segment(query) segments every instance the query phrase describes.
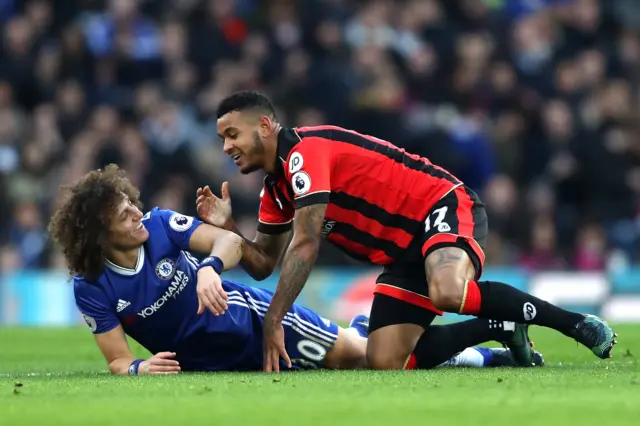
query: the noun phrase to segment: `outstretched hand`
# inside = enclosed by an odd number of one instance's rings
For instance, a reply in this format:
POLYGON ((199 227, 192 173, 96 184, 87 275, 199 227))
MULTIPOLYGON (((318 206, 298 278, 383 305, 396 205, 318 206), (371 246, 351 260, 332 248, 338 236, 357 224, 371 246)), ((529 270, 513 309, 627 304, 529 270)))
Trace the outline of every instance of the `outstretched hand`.
POLYGON ((176 357, 176 352, 159 352, 148 359, 140 363, 138 371, 138 374, 175 374, 179 373, 181 369, 178 361, 172 358, 176 357))
POLYGON ((292 363, 285 348, 284 329, 281 322, 265 321, 263 325, 263 335, 264 343, 263 354, 264 372, 274 372, 278 373, 280 370, 280 357, 284 360, 288 368, 292 368, 292 363))
POLYGON ((225 181, 221 187, 221 199, 213 193, 208 185, 203 188, 198 188, 196 195, 197 197, 196 202, 198 214, 203 221, 211 225, 221 228, 229 230, 233 223, 232 216, 231 202, 229 193, 228 182, 225 181))

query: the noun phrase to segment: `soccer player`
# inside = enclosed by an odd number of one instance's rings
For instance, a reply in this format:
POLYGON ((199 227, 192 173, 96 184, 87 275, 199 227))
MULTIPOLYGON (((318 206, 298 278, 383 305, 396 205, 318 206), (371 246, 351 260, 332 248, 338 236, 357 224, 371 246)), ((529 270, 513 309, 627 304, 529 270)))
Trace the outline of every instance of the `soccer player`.
MULTIPOLYGON (((273 296, 270 291, 221 280, 220 272, 235 266, 242 256, 243 240, 236 235, 175 212, 155 208, 144 215, 139 209, 139 194, 120 169, 113 165, 89 173, 67 189, 67 198, 55 212, 49 227, 53 239, 61 248, 73 275, 76 302, 113 374, 170 374, 182 371, 261 370, 263 363, 261 320, 273 296), (136 340, 154 355, 146 360, 136 359, 129 348, 125 334, 136 340), (191 251, 210 255, 200 263, 191 255, 191 251)), ((295 369, 324 368, 346 369, 366 367, 366 317, 357 316, 348 330, 342 328, 304 307, 293 304, 283 318, 287 351, 292 355, 291 367, 295 369)), ((501 349, 469 348, 443 365, 490 366, 513 365, 509 352, 501 349)), ((540 355, 536 363, 543 364, 540 355)))
MULTIPOLYGON (((287 360, 281 320, 304 286, 317 257, 321 239, 325 238, 355 258, 385 267, 377 282, 371 315, 368 360, 375 369, 395 369, 421 367, 433 349, 427 329, 436 315, 449 312, 550 327, 580 342, 600 358, 608 358, 615 342, 613 330, 600 318, 567 311, 503 283, 480 280, 484 261, 483 247, 488 230, 486 212, 478 196, 453 175, 424 158, 409 153, 386 141, 334 126, 282 128, 270 100, 259 92, 243 91, 233 94, 219 103, 217 129, 226 152, 244 174, 262 169, 267 173, 262 194, 257 238, 253 241, 244 240, 250 254, 243 257, 243 266, 258 278, 269 274, 286 246, 293 227, 293 237, 284 254, 281 273, 275 294, 263 322, 265 371, 278 370, 280 356, 287 360)), ((462 334, 477 336, 487 333, 486 324, 479 323, 462 334)), ((522 354, 524 364, 531 364, 531 351, 522 354)))

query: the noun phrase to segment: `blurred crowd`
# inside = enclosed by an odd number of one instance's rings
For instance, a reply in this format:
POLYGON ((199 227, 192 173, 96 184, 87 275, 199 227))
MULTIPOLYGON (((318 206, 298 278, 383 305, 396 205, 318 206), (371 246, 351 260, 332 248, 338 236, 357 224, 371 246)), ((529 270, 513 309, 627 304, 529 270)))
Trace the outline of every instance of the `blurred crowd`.
MULTIPOLYGON (((533 270, 573 268, 590 271, 637 262, 640 227, 640 88, 640 0, 55 0, 0 0, 1 42, 0 77, 0 269, 61 267, 61 257, 49 245, 45 228, 56 202, 59 186, 73 181, 89 170, 113 162, 120 164, 142 191, 143 203, 193 214, 195 188, 209 183, 216 191, 228 179, 235 216, 246 235, 254 235, 262 175, 241 176, 223 151, 215 130, 215 109, 219 100, 237 89, 258 89, 272 96, 284 125, 337 124, 389 140, 450 170, 481 195, 489 211, 491 231, 486 249, 488 265, 520 265, 533 270)), ((343 256, 328 248, 320 255, 322 264, 351 264, 343 256)))

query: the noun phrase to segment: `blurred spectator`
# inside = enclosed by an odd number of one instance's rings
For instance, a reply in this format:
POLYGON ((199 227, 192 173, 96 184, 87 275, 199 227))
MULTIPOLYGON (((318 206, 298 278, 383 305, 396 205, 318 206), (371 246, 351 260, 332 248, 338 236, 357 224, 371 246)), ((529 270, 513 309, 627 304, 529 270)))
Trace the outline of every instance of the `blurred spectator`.
POLYGON ((607 260, 606 255, 607 244, 605 232, 603 228, 597 224, 587 224, 582 226, 578 234, 576 248, 574 263, 575 268, 582 271, 601 271, 605 269, 607 260))
MULTIPOLYGON (((255 230, 261 175, 241 176, 217 143, 215 109, 220 99, 238 89, 259 89, 272 96, 284 125, 337 124, 389 140, 450 170, 483 196, 491 229, 486 246, 488 264, 520 264, 530 269, 574 267, 583 270, 602 270, 610 262, 611 252, 637 263, 640 237, 640 25, 639 2, 632 0, 460 0, 354 1, 332 0, 185 0, 163 1, 121 0, 70 2, 0 0, 1 42, 0 91, 0 264, 4 268, 59 266, 60 254, 46 249, 44 229, 60 186, 81 176, 90 169, 115 161, 128 170, 148 207, 156 204, 194 214, 193 193, 198 186, 229 181, 237 223, 249 237, 255 230)), ((324 247, 320 261, 324 264, 345 263, 344 257, 324 247)))
POLYGON ((32 202, 23 202, 16 206, 14 214, 15 222, 12 227, 10 234, 10 242, 18 251, 19 256, 21 260, 20 263, 23 267, 32 268, 44 267, 42 255, 45 247, 46 237, 45 227, 38 206, 32 202))
POLYGON ((531 231, 528 246, 519 260, 519 265, 530 270, 556 270, 566 268, 567 264, 558 251, 556 232, 553 220, 549 217, 541 216, 535 219, 531 231))

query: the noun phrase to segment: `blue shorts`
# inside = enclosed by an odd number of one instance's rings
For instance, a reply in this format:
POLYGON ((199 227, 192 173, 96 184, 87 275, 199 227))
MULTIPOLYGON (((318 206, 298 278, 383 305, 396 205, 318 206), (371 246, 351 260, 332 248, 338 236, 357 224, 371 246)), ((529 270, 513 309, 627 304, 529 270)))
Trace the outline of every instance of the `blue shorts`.
MULTIPOLYGON (((314 369, 323 368, 326 355, 334 346, 338 338, 338 325, 322 317, 313 311, 295 303, 285 316, 282 322, 285 334, 285 347, 295 369, 314 369)), ((262 322, 273 296, 273 292, 262 288, 252 287, 230 281, 223 281, 223 286, 230 297, 230 304, 240 303, 249 308, 255 327, 255 335, 258 339, 255 349, 262 360, 262 322), (240 297, 244 300, 239 302, 235 301, 240 297)), ((287 368, 281 360, 281 371, 287 368)))
POLYGON ((338 326, 327 319, 323 318, 313 311, 302 306, 294 304, 285 317, 283 321, 283 325, 285 333, 285 347, 294 367, 298 369, 314 369, 323 368, 326 355, 334 346, 338 338, 338 326))

